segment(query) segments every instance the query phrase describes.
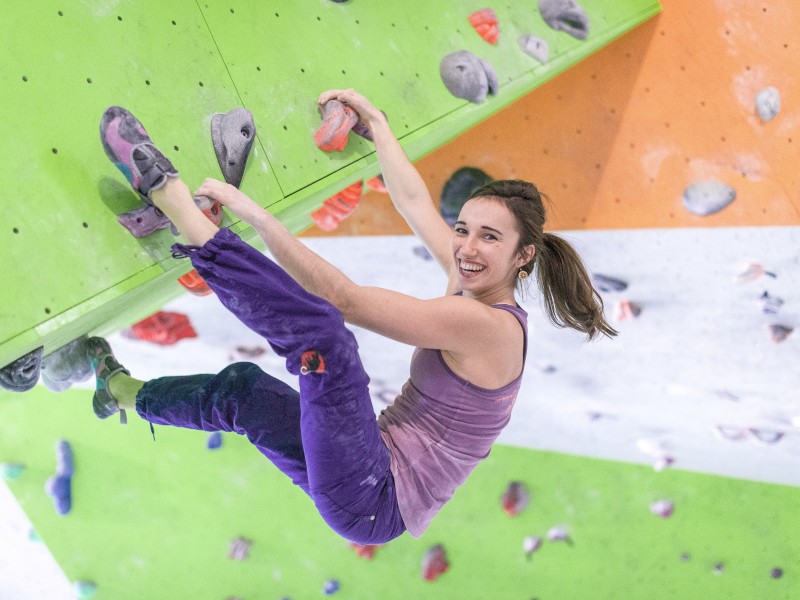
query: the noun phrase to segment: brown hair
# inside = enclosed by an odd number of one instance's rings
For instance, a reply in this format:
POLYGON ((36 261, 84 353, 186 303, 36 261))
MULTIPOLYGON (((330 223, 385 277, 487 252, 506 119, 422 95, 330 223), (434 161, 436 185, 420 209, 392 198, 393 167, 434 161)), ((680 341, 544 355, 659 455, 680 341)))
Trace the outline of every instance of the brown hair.
POLYGON ((520 234, 519 251, 523 251, 528 246, 533 245, 535 252, 531 260, 520 268, 530 275, 536 266, 537 279, 544 301, 544 307, 549 318, 557 327, 569 327, 587 334, 589 340, 601 334, 611 337, 618 333, 605 321, 602 298, 595 289, 579 255, 569 243, 560 237, 544 231, 545 213, 543 202, 544 195, 531 183, 519 180, 500 180, 488 184, 474 191, 470 198, 489 197, 502 202, 513 213, 520 234))

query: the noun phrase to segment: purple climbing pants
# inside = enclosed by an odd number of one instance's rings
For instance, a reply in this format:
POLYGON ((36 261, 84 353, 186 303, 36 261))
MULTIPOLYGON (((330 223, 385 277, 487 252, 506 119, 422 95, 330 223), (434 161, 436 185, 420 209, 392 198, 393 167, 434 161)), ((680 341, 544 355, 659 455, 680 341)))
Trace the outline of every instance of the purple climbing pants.
POLYGON ((175 244, 175 256, 187 256, 224 305, 247 326, 264 337, 276 353, 285 358, 288 371, 299 376, 299 393, 251 363, 234 363, 217 374, 157 378, 146 383, 137 396, 137 412, 150 423, 211 431, 232 431, 245 436, 286 475, 309 495, 326 523, 342 537, 360 544, 380 544, 399 536, 405 529, 397 503, 388 449, 382 441, 368 390, 368 377, 363 368, 354 336, 345 326, 340 312, 326 301, 307 292, 275 263, 226 229, 222 229, 202 247, 175 244))

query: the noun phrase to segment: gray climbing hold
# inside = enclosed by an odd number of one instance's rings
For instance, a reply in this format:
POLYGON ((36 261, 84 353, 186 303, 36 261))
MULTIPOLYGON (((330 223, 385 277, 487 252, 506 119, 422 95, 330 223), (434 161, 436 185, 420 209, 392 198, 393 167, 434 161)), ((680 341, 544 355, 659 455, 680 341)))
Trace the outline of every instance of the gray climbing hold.
POLYGON ((539 0, 538 7, 543 20, 553 29, 564 32, 578 39, 583 40, 588 36, 589 28, 589 21, 588 16, 582 6, 573 0, 539 0))
POLYGON ((213 116, 211 122, 211 129, 212 141, 219 164, 226 182, 238 188, 242 180, 247 159, 255 137, 255 126, 252 114, 249 110, 242 108, 235 108, 225 114, 219 113, 213 116))
POLYGON ((603 292, 616 292, 625 290, 628 286, 627 282, 621 280, 616 278, 600 274, 592 274, 591 277, 594 287, 603 292))
POLYGON ((769 121, 779 114, 781 107, 781 96, 779 90, 770 86, 759 91, 755 98, 756 108, 760 118, 764 121, 769 121))
POLYGON ((0 369, 0 387, 13 392, 24 392, 33 388, 39 380, 42 360, 43 348, 39 347, 0 369))
POLYGON ((477 189, 493 181, 492 177, 480 169, 472 167, 461 167, 453 173, 444 185, 440 200, 440 212, 445 221, 450 225, 454 224, 463 206, 466 202, 477 189))
POLYGON ((692 213, 701 216, 711 215, 720 211, 732 203, 736 196, 736 191, 731 187, 721 182, 714 180, 706 180, 697 182, 687 187, 683 195, 683 203, 686 209, 692 213))
POLYGON ((171 223, 167 217, 158 209, 153 206, 147 205, 121 214, 117 218, 119 223, 129 230, 132 235, 137 238, 145 237, 158 230, 170 227, 171 223))
POLYGON ((86 342, 88 336, 83 336, 46 355, 43 359, 41 373, 42 381, 49 390, 59 392, 66 390, 74 383, 85 381, 92 377, 94 373, 87 354, 86 342))
POLYGON ((446 55, 440 63, 440 75, 446 87, 454 96, 476 103, 482 103, 489 93, 496 94, 499 88, 497 75, 492 65, 487 61, 478 57, 467 51, 462 50, 446 55))
POLYGON ((543 64, 547 62, 549 57, 549 47, 546 41, 540 38, 530 34, 526 34, 518 37, 518 43, 521 50, 526 54, 534 58, 543 64))

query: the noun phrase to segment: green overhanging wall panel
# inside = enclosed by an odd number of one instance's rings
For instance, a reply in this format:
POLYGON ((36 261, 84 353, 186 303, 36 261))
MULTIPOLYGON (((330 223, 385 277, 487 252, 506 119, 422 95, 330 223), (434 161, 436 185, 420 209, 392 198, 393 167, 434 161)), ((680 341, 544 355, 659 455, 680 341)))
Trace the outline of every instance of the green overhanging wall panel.
POLYGON ((359 558, 320 518, 310 500, 242 437, 227 432, 218 451, 205 450, 207 433, 156 426, 155 443, 146 422, 133 418, 126 428, 96 419, 89 408, 90 393, 73 389, 56 396, 39 385, 28 394, 5 394, 0 429, 0 462, 24 462, 25 472, 9 486, 70 581, 89 580, 97 584, 96 600, 182 599, 217 600, 236 597, 248 600, 306 599, 320 597, 324 581, 336 577, 342 586, 335 599, 432 599, 651 600, 697 599, 788 600, 797 598, 800 549, 797 531, 800 497, 798 488, 672 470, 656 473, 651 467, 497 446, 418 541, 404 535, 379 549, 372 562, 359 558), (59 517, 44 490, 45 481, 55 472, 54 444, 58 439, 70 440, 74 452, 73 511, 59 517), (531 504, 513 519, 501 511, 500 496, 511 480, 523 481, 531 492, 531 504), (425 549, 442 543, 452 565, 436 582, 422 581, 420 565, 425 549), (529 562, 522 551, 525 536, 544 536, 553 525, 566 527, 574 544, 545 541, 529 562), (231 541, 240 536, 252 540, 249 558, 241 562, 227 557, 231 541), (650 514, 650 504, 662 498, 675 502, 675 513, 666 520, 650 514), (780 579, 770 575, 775 567, 783 570, 780 579))
MULTIPOLYGON (((210 140, 210 116, 242 105, 254 113, 258 135, 241 188, 275 213, 295 232, 310 225, 309 213, 327 197, 352 182, 379 173, 370 143, 352 138, 345 152, 328 154, 316 149, 312 135, 321 122, 315 106, 319 93, 331 87, 356 87, 383 109, 411 158, 418 158, 472 126, 659 11, 658 0, 584 1, 592 29, 584 42, 547 27, 532 0, 495 4, 501 32, 497 47, 486 43, 472 28, 466 17, 486 4, 470 0, 412 0, 390 3, 232 0, 228 2, 133 0, 115 2, 33 3, 17 0, 7 3, 0 26, 5 48, 0 70, 6 118, 0 120, 0 178, 14 195, 6 199, 8 221, 0 236, 4 267, 0 279, 5 297, 0 310, 0 366, 42 345, 47 353, 85 333, 108 333, 141 319, 184 291, 175 280, 190 268, 187 261, 172 260, 169 249, 175 238, 166 230, 137 241, 116 222, 116 215, 140 204, 103 153, 98 137, 99 116, 109 104, 123 104, 141 118, 158 145, 167 151, 191 187, 207 176, 221 177, 210 140), (452 97, 440 82, 439 59, 456 50, 468 50, 492 63, 500 78, 500 92, 478 106, 452 97), (526 32, 547 40, 551 59, 544 66, 520 51, 516 39, 526 32)), ((254 237, 247 227, 235 226, 248 240, 254 237)))

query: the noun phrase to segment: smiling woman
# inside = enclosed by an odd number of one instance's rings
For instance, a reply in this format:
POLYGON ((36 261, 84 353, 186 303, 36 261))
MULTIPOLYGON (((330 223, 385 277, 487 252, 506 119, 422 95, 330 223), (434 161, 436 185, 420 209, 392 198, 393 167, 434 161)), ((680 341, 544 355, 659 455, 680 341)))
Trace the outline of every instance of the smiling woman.
POLYGON ((509 419, 520 386, 527 345, 527 314, 515 301, 515 285, 536 269, 553 321, 593 336, 615 334, 602 317, 602 306, 577 255, 565 242, 543 232, 544 214, 541 196, 532 184, 518 181, 498 181, 478 190, 462 209, 454 230, 443 221, 421 179, 391 131, 385 116, 354 90, 334 90, 320 95, 320 107, 335 99, 351 108, 373 137, 386 186, 398 210, 450 277, 444 297, 423 300, 382 288, 359 285, 294 237, 275 217, 233 186, 208 178, 194 194, 219 202, 259 234, 278 264, 205 217, 172 163, 159 151, 136 118, 122 108, 104 118, 101 134, 106 152, 136 190, 170 219, 188 243, 173 246, 175 257, 187 257, 223 304, 247 326, 264 337, 286 361, 287 371, 299 377, 299 394, 252 363, 234 363, 215 375, 163 377, 146 382, 133 379, 100 337, 88 341, 98 385, 93 400, 96 416, 105 418, 121 410, 135 410, 143 419, 156 424, 242 434, 311 498, 323 519, 340 535, 359 544, 381 544, 407 531, 417 538, 488 452, 509 419), (376 419, 354 335, 344 324, 354 324, 415 347, 408 381, 395 401, 376 419))

